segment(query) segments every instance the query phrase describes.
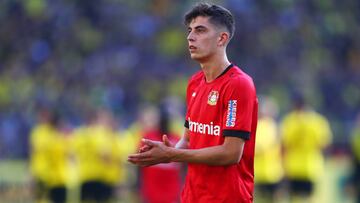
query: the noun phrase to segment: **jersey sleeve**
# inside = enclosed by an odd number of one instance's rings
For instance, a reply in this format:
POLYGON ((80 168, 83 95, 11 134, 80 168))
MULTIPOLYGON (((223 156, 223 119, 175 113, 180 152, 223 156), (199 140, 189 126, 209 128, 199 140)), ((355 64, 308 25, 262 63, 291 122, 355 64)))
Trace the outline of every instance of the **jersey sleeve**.
POLYGON ((230 81, 229 84, 224 92, 224 107, 225 109, 223 117, 223 136, 239 137, 247 141, 250 137, 252 122, 254 106, 256 102, 256 97, 255 88, 252 80, 245 78, 238 78, 238 79, 230 81))

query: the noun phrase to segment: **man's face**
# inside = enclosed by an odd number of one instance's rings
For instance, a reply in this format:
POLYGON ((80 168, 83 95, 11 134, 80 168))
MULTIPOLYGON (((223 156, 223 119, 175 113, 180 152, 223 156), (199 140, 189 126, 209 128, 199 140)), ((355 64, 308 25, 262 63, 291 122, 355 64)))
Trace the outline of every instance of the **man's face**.
POLYGON ((189 50, 191 58, 200 62, 205 61, 212 57, 216 52, 218 48, 219 32, 214 25, 209 22, 209 17, 198 16, 191 21, 188 27, 188 34, 187 41, 188 39, 189 50))

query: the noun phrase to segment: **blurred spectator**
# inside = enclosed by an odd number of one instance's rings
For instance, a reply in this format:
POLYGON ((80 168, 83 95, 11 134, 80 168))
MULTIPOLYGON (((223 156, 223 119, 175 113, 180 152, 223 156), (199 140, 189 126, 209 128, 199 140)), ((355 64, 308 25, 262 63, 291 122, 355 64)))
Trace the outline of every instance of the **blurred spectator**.
POLYGON ((323 150, 330 144, 332 137, 330 126, 326 118, 308 107, 305 103, 304 98, 300 95, 293 96, 293 109, 291 112, 284 116, 281 128, 282 139, 284 150, 284 166, 286 179, 288 180, 291 199, 292 202, 310 202, 314 191, 314 186, 324 172, 324 159, 323 150))
POLYGON ((86 126, 77 129, 75 133, 75 139, 73 143, 75 150, 75 154, 78 165, 78 170, 80 185, 80 194, 82 202, 96 202, 101 203, 108 202, 114 199, 115 190, 121 180, 123 182, 125 170, 120 161, 124 159, 121 148, 120 137, 116 132, 113 118, 110 112, 100 109, 93 118, 90 118, 90 123, 86 126))
POLYGON ((272 98, 263 96, 259 98, 259 117, 257 129, 254 166, 255 168, 255 198, 257 203, 264 203, 279 202, 280 184, 283 177, 283 170, 281 150, 281 142, 279 134, 278 125, 275 119, 278 113, 278 106, 272 98))
POLYGON ((58 114, 47 109, 42 109, 39 114, 39 124, 32 130, 31 139, 31 155, 30 166, 35 182, 35 193, 36 199, 40 202, 48 198, 52 203, 65 203, 67 198, 67 186, 69 175, 69 165, 70 151, 68 147, 69 144, 68 133, 64 127, 60 117, 58 114))
MULTIPOLYGON (((139 177, 140 187, 140 191, 143 203, 174 203, 179 202, 180 198, 181 180, 181 163, 168 163, 147 167, 141 167, 139 177)), ((142 116, 143 129, 142 130, 143 138, 150 139, 157 141, 162 141, 162 137, 165 133, 173 144, 179 140, 179 135, 172 134, 170 131, 170 125, 171 119, 169 116, 169 112, 163 107, 159 109, 149 107, 144 110, 142 116)))
POLYGON ((47 192, 48 188, 47 183, 48 176, 47 174, 49 170, 49 164, 47 158, 48 151, 49 143, 49 137, 55 133, 55 127, 58 119, 54 117, 48 109, 39 110, 38 117, 38 124, 33 128, 31 132, 30 145, 31 150, 30 155, 30 170, 33 177, 34 183, 34 194, 36 201, 40 202, 44 200, 47 196, 47 192))
POLYGON ((360 112, 356 121, 353 129, 352 134, 351 144, 354 157, 354 161, 353 178, 356 195, 356 203, 360 203, 360 112))

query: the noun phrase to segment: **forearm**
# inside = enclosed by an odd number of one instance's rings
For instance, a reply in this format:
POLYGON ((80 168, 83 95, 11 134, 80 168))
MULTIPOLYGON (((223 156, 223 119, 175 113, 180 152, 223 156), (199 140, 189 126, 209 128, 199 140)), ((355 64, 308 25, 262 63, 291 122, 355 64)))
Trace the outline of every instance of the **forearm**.
POLYGON ((188 147, 188 141, 185 140, 185 138, 181 138, 177 143, 175 146, 176 149, 187 149, 188 147))
POLYGON ((226 149, 225 145, 218 145, 220 146, 216 146, 198 149, 180 149, 174 148, 169 151, 170 155, 170 160, 174 162, 181 162, 194 163, 212 165, 229 165, 238 163, 240 161, 242 153, 242 149, 239 155, 238 151, 237 151, 226 149))
POLYGON ((166 144, 168 141, 161 142, 144 139, 143 142, 145 145, 149 146, 148 150, 135 154, 129 155, 128 160, 130 162, 142 166, 150 166, 155 164, 173 162, 179 162, 194 163, 212 165, 229 165, 238 163, 240 160, 243 152, 244 144, 244 140, 236 137, 225 137, 224 143, 220 145, 198 149, 183 149, 188 147, 189 140, 188 137, 188 133, 185 133, 182 139, 178 142, 175 148, 168 144, 166 144))
POLYGON ((176 149, 188 149, 189 139, 189 130, 185 128, 184 133, 180 140, 179 140, 175 146, 176 149))

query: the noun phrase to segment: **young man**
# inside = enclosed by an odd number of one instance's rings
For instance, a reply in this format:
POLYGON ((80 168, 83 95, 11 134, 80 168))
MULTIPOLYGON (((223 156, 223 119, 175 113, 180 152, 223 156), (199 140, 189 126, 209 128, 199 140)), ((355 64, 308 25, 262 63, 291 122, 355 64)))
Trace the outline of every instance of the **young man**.
POLYGON ((138 154, 129 155, 128 161, 141 166, 148 166, 160 163, 173 162, 188 162, 188 172, 181 198, 183 202, 191 203, 196 202, 217 202, 237 203, 242 202, 247 203, 253 201, 253 189, 254 185, 253 176, 254 149, 257 120, 257 100, 255 88, 252 79, 237 67, 229 62, 226 53, 226 48, 234 32, 234 20, 232 14, 226 9, 220 6, 201 3, 193 8, 185 17, 185 23, 188 27, 188 41, 191 58, 199 62, 202 70, 197 73, 190 79, 187 90, 187 109, 184 135, 173 148, 166 135, 163 136, 163 142, 157 142, 150 140, 143 140, 145 145, 138 154))

